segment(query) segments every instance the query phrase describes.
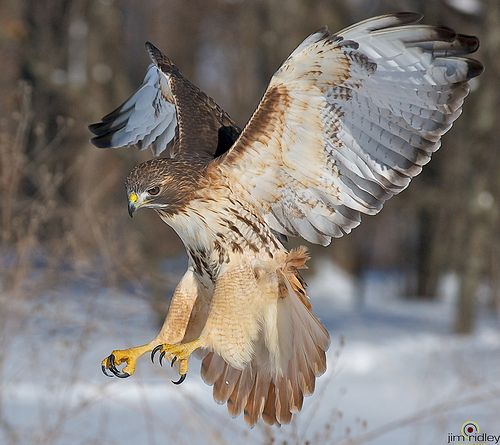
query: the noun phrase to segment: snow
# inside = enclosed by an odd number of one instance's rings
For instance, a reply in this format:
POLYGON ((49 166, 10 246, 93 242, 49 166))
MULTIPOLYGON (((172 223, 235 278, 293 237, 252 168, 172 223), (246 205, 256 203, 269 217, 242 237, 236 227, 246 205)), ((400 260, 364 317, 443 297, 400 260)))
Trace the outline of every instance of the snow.
POLYGON ((75 284, 29 299, 0 295, 3 325, 0 329, 0 443, 43 444, 55 445, 116 443, 153 444, 176 443, 183 444, 282 443, 371 444, 448 443, 448 433, 459 434, 461 425, 467 420, 477 421, 483 433, 500 434, 500 325, 485 308, 481 308, 477 332, 470 336, 458 337, 451 333, 454 304, 454 277, 445 277, 441 297, 436 303, 398 298, 401 287, 396 274, 366 274, 362 288, 366 290, 362 306, 356 303, 358 284, 334 263, 315 264, 318 274, 310 280, 310 293, 317 312, 330 331, 332 338, 327 373, 319 379, 315 395, 306 399, 303 410, 290 425, 275 429, 259 425, 252 429, 247 428, 242 419, 231 419, 225 408, 213 402, 210 388, 201 381, 198 361, 192 360, 190 376, 180 387, 169 383, 176 376, 170 368, 151 364, 148 357, 141 358, 136 375, 128 379, 106 378, 100 371, 100 360, 113 350, 143 343, 154 336, 160 321, 147 297, 75 284))
POLYGON ((319 304, 320 300, 322 304, 330 305, 334 300, 336 307, 348 308, 354 306, 356 298, 357 287, 351 276, 330 259, 325 259, 312 279, 308 281, 308 294, 316 296, 314 303, 319 304))

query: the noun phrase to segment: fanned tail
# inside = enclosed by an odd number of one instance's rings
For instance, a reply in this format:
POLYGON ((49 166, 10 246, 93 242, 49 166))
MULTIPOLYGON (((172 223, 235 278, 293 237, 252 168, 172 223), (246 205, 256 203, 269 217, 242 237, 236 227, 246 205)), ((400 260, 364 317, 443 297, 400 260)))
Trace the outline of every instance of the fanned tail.
POLYGON ((326 371, 326 351, 329 345, 329 334, 317 318, 313 315, 303 282, 298 273, 298 269, 303 269, 308 258, 305 247, 290 251, 285 260, 281 272, 280 294, 276 307, 275 326, 263 325, 263 331, 256 346, 253 360, 242 370, 234 369, 216 353, 210 351, 203 360, 201 374, 206 383, 213 386, 213 397, 219 404, 227 403, 229 413, 235 417, 244 412, 245 421, 252 427, 261 417, 266 423, 279 425, 290 423, 293 414, 301 411, 304 396, 314 393, 316 378, 326 371), (277 338, 272 337, 275 331, 277 338))

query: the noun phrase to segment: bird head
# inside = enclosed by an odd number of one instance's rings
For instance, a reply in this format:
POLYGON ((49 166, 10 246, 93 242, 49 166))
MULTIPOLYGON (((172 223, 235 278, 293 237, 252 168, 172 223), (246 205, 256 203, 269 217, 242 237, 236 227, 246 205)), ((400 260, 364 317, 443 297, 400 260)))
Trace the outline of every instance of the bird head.
POLYGON ((167 158, 157 158, 137 165, 129 174, 126 181, 126 189, 128 201, 128 212, 131 217, 138 208, 152 208, 168 214, 176 214, 192 197, 192 192, 196 189, 199 177, 198 170, 193 165, 183 161, 167 158))

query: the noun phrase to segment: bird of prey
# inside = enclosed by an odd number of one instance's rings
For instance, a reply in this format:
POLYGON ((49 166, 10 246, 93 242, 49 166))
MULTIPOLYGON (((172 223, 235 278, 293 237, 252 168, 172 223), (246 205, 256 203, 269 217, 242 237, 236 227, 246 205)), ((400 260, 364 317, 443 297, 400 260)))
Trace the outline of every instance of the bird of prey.
POLYGON ((302 408, 304 396, 313 394, 316 378, 325 372, 329 334, 313 311, 300 273, 308 258, 305 248, 287 250, 285 237, 298 237, 325 246, 360 225, 360 216, 379 213, 386 200, 405 189, 440 146, 441 139, 461 113, 464 100, 469 91, 469 80, 483 72, 481 63, 466 56, 478 49, 478 38, 455 33, 452 29, 419 24, 420 14, 398 13, 368 19, 334 34, 325 27, 305 38, 274 74, 256 111, 242 130, 224 110, 183 76, 173 62, 150 43, 145 44, 152 60, 142 85, 124 104, 88 128, 95 134, 91 142, 102 149, 135 145, 141 149, 150 147, 156 156, 168 149, 168 156, 150 160, 135 167, 125 181, 130 215, 140 208, 152 208, 182 239, 188 254, 188 268, 174 292, 164 324, 156 338, 142 346, 112 352, 102 363, 103 372, 126 378, 135 371, 137 358, 147 352, 176 364, 182 382, 187 374, 189 356, 198 349, 203 357, 201 375, 212 386, 215 401, 226 404, 231 415, 243 413, 247 423, 253 425, 261 418, 269 424, 285 424, 302 408))

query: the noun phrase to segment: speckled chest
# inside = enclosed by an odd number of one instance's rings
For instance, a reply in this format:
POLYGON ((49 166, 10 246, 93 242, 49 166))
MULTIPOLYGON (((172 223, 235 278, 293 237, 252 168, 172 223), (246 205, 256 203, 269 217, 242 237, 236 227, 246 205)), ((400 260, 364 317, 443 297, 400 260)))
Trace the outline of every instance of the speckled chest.
POLYGON ((268 259, 274 257, 277 252, 284 249, 280 242, 265 222, 252 207, 234 197, 229 197, 220 201, 214 202, 203 200, 191 203, 184 213, 175 217, 173 221, 164 220, 174 228, 184 242, 189 258, 191 266, 202 282, 215 283, 216 279, 223 268, 236 257, 259 258, 268 259))

